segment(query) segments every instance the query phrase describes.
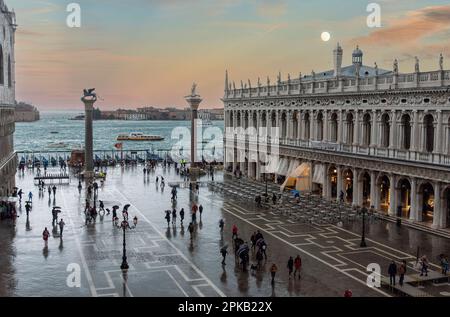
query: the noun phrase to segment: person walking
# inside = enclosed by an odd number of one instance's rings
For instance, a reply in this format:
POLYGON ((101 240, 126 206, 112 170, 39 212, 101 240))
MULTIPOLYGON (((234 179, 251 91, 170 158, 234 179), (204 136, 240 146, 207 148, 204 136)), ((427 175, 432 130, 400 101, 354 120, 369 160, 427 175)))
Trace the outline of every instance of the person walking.
POLYGON ((180 214, 181 225, 183 225, 183 222, 185 214, 184 208, 181 208, 179 215, 180 214))
POLYGON ((203 206, 200 204, 199 208, 200 218, 201 220, 202 218, 203 206))
POLYGON ((399 285, 402 286, 403 286, 404 282, 404 278, 406 273, 407 268, 407 264, 405 260, 403 260, 398 269, 399 279, 399 285))
POLYGON ((192 242, 193 238, 194 230, 194 226, 192 222, 190 224, 189 222, 188 230, 190 234, 190 239, 192 242))
POLYGON ((298 254, 294 261, 294 265, 295 269, 294 273, 294 277, 295 279, 296 275, 298 271, 299 278, 300 280, 301 275, 301 271, 302 261, 300 256, 298 254))
POLYGON ((391 285, 395 286, 396 284, 397 266, 394 260, 392 260, 392 261, 388 268, 388 272, 390 279, 390 285, 391 285))
POLYGON ((428 265, 429 267, 428 261, 426 256, 424 256, 426 255, 422 256, 421 261, 421 271, 420 276, 423 276, 424 272, 426 277, 427 275, 428 277, 428 265))
POLYGON ((165 218, 167 222, 167 225, 169 228, 170 224, 170 217, 171 219, 170 215, 170 211, 168 212, 166 212, 166 214, 165 218))
POLYGON ((172 225, 176 225, 177 212, 175 208, 172 210, 172 225))
POLYGON ((262 253, 264 256, 267 261, 267 253, 266 255, 267 243, 266 245, 265 241, 263 241, 260 248, 262 253))
POLYGON ((32 202, 33 195, 31 191, 30 191, 28 195, 29 201, 32 202))
POLYGON ((220 232, 223 233, 224 227, 224 220, 222 219, 220 219, 219 224, 220 232))
POLYGON ((48 239, 50 234, 46 226, 42 234, 45 245, 45 247, 48 247, 48 239))
POLYGON ((104 202, 101 200, 99 200, 99 211, 101 211, 105 212, 104 206, 104 202))
POLYGON ((294 269, 294 259, 290 256, 288 261, 287 266, 289 274, 289 278, 290 280, 294 269))
POLYGON ((21 188, 18 192, 19 200, 20 203, 22 200, 22 198, 23 192, 21 188))
POLYGON ((273 285, 275 281, 274 280, 278 269, 275 263, 273 264, 272 265, 270 269, 271 277, 272 278, 271 282, 273 285))
POLYGON ((53 189, 52 187, 54 197, 56 197, 56 189, 57 189, 55 185, 54 184, 53 189))
POLYGON ((223 258, 222 263, 221 261, 222 265, 226 265, 225 260, 228 253, 227 248, 227 246, 225 246, 221 248, 220 252, 223 258))
POLYGON ((261 251, 259 249, 256 254, 257 265, 257 269, 260 270, 262 265, 262 262, 264 258, 261 251))
POLYGON ((251 237, 251 239, 250 237, 252 251, 255 251, 256 245, 256 232, 254 232, 251 237))
POLYGON ((439 256, 441 268, 441 273, 446 276, 449 269, 449 265, 448 258, 444 255, 446 254, 442 254, 439 256))
POLYGON ((31 212, 31 207, 29 203, 30 202, 26 202, 25 206, 27 218, 28 218, 29 214, 30 210, 31 212))
POLYGON ((62 218, 61 219, 58 224, 60 229, 60 237, 62 240, 63 235, 63 231, 64 229, 65 223, 62 218))
POLYGON ((192 223, 196 223, 196 213, 198 209, 197 205, 194 203, 192 207, 192 223))

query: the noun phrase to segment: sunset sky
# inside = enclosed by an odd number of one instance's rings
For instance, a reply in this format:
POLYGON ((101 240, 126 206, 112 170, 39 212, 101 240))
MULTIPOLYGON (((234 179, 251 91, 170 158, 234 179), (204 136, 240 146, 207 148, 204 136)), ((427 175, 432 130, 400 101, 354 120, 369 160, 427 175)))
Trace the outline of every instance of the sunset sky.
POLYGON ((40 109, 82 109, 80 98, 83 88, 95 87, 102 99, 97 104, 101 109, 132 108, 143 106, 186 106, 183 96, 188 94, 193 81, 198 82, 198 92, 204 97, 203 108, 223 106, 220 99, 223 95, 225 70, 228 69, 232 81, 251 80, 254 84, 258 77, 275 79, 280 70, 285 78, 289 72, 293 78, 300 72, 307 73, 333 68, 332 51, 339 40, 344 50, 344 64, 350 64, 352 51, 357 43, 364 52, 364 63, 371 66, 376 61, 381 68, 392 69, 393 58, 398 58, 400 72, 413 72, 415 54, 421 59, 421 71, 438 69, 438 53, 444 52, 446 69, 450 69, 450 5, 448 0, 381 0, 375 1, 351 0, 98 0, 65 1, 61 0, 5 0, 6 4, 16 12, 18 27, 16 38, 16 64, 17 100, 34 103, 40 109), (66 24, 66 5, 78 1, 82 10, 82 28, 69 28, 66 24), (371 28, 366 25, 366 5, 376 1, 382 8, 382 28, 371 28), (330 42, 324 42, 319 38, 323 30, 332 33, 330 42))

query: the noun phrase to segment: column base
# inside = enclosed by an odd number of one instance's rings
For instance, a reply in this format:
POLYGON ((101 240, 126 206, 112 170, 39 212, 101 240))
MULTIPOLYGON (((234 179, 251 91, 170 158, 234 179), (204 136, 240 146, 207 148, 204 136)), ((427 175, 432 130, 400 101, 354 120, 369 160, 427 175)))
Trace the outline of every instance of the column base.
POLYGON ((92 171, 83 171, 82 173, 85 179, 93 179, 95 177, 95 173, 92 171))

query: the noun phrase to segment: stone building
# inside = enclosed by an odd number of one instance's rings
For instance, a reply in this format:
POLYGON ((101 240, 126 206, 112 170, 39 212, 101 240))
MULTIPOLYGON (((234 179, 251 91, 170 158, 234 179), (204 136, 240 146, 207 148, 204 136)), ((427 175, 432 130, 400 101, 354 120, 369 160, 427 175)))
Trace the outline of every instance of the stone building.
POLYGON ((393 61, 392 70, 379 69, 376 63, 371 67, 363 64, 363 53, 358 47, 353 52, 351 65, 342 67, 343 51, 339 44, 333 52, 334 69, 323 72, 313 72, 305 77, 301 75, 281 81, 281 73, 276 82, 263 85, 260 80, 252 87, 250 81, 239 88, 226 77, 224 102, 225 112, 225 127, 232 128, 225 136, 226 152, 225 164, 228 170, 239 170, 249 177, 259 179, 269 177, 281 183, 286 178, 293 178, 295 182, 307 179, 308 189, 319 193, 329 200, 339 200, 342 194, 347 202, 357 206, 372 206, 379 211, 391 216, 401 216, 418 225, 426 225, 437 231, 450 226, 450 70, 444 70, 442 54, 436 61, 436 71, 421 72, 417 57, 414 73, 400 73, 397 60, 393 61), (262 175, 264 162, 261 158, 262 142, 278 138, 279 158, 275 173, 262 175), (278 127, 278 135, 272 135, 262 127, 278 127), (293 174, 302 163, 306 166, 304 175, 293 174), (250 132, 252 127, 256 128, 258 138, 254 138, 250 132), (240 131, 235 127, 241 127, 246 130, 240 131))
POLYGON ((15 57, 14 53, 15 33, 16 28, 14 12, 9 10, 3 0, 0 0, 0 198, 11 194, 15 185, 15 176, 17 164, 17 159, 13 144, 13 136, 15 129, 15 114, 14 110, 15 100, 15 57))

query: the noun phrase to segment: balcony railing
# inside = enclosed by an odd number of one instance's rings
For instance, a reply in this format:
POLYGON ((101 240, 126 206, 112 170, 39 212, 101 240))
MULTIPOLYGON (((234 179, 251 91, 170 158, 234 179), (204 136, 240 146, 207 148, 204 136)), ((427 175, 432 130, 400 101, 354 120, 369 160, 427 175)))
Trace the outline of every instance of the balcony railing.
POLYGON ((297 79, 290 82, 283 82, 276 85, 262 86, 256 88, 228 89, 225 93, 224 99, 252 98, 268 96, 285 95, 317 94, 324 93, 356 92, 357 91, 371 91, 391 89, 397 88, 402 89, 422 87, 440 87, 450 85, 450 70, 442 71, 439 70, 430 72, 382 75, 375 77, 363 77, 356 81, 355 77, 341 78, 333 78, 314 80, 310 78, 300 81, 297 79))

